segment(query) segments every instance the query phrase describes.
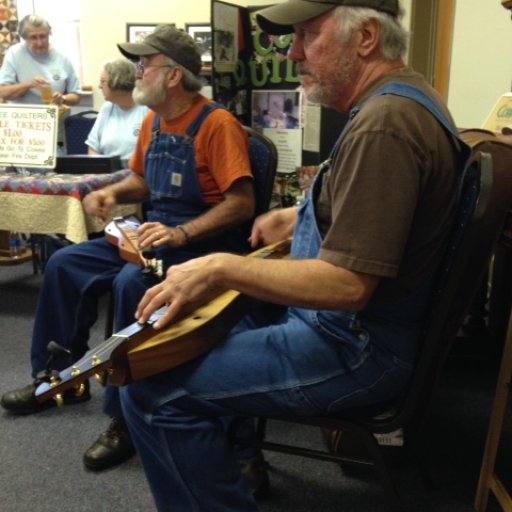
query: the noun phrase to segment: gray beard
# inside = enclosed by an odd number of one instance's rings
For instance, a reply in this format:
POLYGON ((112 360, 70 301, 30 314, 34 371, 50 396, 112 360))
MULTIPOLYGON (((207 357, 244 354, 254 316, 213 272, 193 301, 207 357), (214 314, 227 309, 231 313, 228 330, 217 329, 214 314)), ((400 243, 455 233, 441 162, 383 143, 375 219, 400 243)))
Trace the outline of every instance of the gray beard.
MULTIPOLYGON (((324 105, 329 107, 336 104, 348 86, 352 83, 353 67, 353 63, 349 57, 341 57, 337 63, 328 82, 315 81, 308 91, 304 88, 307 100, 312 103, 324 105)), ((316 78, 314 74, 312 76, 316 78)))
POLYGON ((164 88, 165 74, 161 74, 152 85, 144 86, 142 80, 137 80, 132 95, 134 102, 138 104, 150 107, 159 105, 164 103, 166 96, 164 88))

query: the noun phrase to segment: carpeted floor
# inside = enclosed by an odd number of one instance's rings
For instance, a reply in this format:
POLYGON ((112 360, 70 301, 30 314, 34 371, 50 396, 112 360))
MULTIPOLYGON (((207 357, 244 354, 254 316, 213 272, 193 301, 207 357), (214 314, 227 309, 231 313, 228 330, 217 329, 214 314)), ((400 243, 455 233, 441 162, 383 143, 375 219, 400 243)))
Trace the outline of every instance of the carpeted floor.
MULTIPOLYGON (((51 409, 36 415, 17 417, 0 411, 0 512, 44 512, 65 511, 104 512, 117 511, 146 512, 155 509, 140 466, 136 457, 120 467, 97 474, 84 470, 81 459, 84 452, 109 422, 101 413, 102 388, 94 381, 92 387, 93 399, 85 404, 51 409)), ((393 473, 403 500, 405 510, 412 512, 469 512, 473 510, 473 503, 497 373, 497 361, 485 349, 486 340, 479 340, 474 351, 464 347, 453 355, 446 370, 430 422, 429 465, 433 482, 431 487, 426 485, 416 467, 407 465, 394 468, 393 473)), ((379 512, 385 509, 383 492, 370 471, 343 471, 335 464, 303 459, 269 452, 266 456, 270 464, 271 492, 261 503, 261 512, 347 512, 358 511, 379 512)), ((0 267, 0 393, 29 383, 29 348, 33 316, 41 275, 33 275, 30 263, 14 267, 0 267)), ((274 423, 269 426, 270 434, 278 438, 293 439, 308 446, 319 446, 323 441, 320 431, 274 423)), ((104 318, 100 319, 91 339, 92 345, 103 340, 104 318)), ((501 472, 512 475, 507 456, 501 456, 500 461, 501 472)), ((500 510, 496 503, 491 503, 490 512, 500 510)), ((510 455, 510 443, 506 442, 505 455, 510 455)))

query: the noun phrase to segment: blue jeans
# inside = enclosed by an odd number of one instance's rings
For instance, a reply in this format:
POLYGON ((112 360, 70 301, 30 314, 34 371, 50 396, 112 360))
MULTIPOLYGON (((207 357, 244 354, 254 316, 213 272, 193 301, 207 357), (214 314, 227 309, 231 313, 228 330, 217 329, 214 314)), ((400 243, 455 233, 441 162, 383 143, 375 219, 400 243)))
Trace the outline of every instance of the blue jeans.
POLYGON ((83 356, 88 349, 89 330, 98 318, 98 300, 112 290, 115 297, 115 315, 116 330, 134 322, 134 314, 137 304, 149 285, 144 279, 139 267, 131 263, 127 263, 119 257, 118 249, 102 238, 62 248, 52 254, 47 263, 36 310, 31 349, 32 376, 45 368, 48 357, 47 348, 48 343, 53 340, 72 351, 71 359, 62 357, 54 361, 53 368, 62 370, 83 356))
MULTIPOLYGON (((52 368, 58 370, 65 369, 84 355, 89 348, 88 343, 90 329, 98 318, 98 300, 112 290, 114 298, 114 331, 116 332, 135 322, 134 314, 138 304, 147 289, 157 283, 156 279, 144 277, 139 266, 124 261, 119 255, 118 249, 103 238, 99 238, 79 244, 67 246, 53 253, 46 264, 44 276, 36 310, 32 339, 31 352, 32 377, 45 369, 48 358, 47 346, 50 341, 55 341, 71 351, 71 357, 59 357, 52 362, 52 368)), ((106 386, 103 411, 110 417, 122 415, 118 387, 106 386)), ((206 250, 200 243, 196 246, 178 251, 168 251, 164 264, 180 263, 198 255, 204 254, 206 250)))
POLYGON ((246 331, 236 329, 226 340, 200 359, 172 370, 121 388, 121 399, 124 415, 127 421, 159 511, 187 512, 200 511, 210 512, 249 511, 258 509, 238 469, 233 449, 227 437, 223 417, 238 415, 252 417, 263 415, 313 415, 339 412, 349 408, 377 403, 397 396, 407 384, 412 368, 412 362, 402 361, 390 350, 372 344, 369 338, 347 342, 341 337, 327 332, 304 320, 303 313, 295 310, 281 322, 270 326, 246 331))

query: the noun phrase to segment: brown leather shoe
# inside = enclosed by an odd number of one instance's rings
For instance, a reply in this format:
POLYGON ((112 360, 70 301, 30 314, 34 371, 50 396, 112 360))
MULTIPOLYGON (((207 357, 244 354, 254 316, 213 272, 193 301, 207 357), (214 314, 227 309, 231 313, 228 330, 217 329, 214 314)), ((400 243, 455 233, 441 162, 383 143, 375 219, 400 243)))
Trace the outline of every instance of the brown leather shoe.
MULTIPOLYGON (((41 379, 36 379, 33 383, 21 388, 7 392, 1 397, 0 404, 3 408, 14 414, 25 415, 40 412, 49 408, 57 405, 57 402, 52 398, 40 403, 35 396, 35 391, 42 381, 41 379)), ((88 379, 83 383, 83 387, 67 389, 63 394, 64 405, 70 405, 84 402, 91 398, 88 379)))
POLYGON ((122 417, 114 417, 106 431, 102 433, 89 449, 84 453, 83 462, 86 468, 93 471, 100 471, 120 464, 126 461, 135 454, 135 449, 131 440, 130 434, 122 417))

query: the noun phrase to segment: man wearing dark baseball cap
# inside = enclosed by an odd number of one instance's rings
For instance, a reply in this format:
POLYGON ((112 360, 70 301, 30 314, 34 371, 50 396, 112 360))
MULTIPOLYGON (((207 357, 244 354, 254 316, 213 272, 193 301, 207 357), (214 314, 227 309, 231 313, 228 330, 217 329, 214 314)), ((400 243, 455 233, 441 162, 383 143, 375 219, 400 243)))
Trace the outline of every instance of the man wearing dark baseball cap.
POLYGON ((339 6, 366 7, 389 14, 395 17, 399 14, 398 0, 332 0, 328 1, 320 0, 289 0, 286 2, 277 4, 273 6, 260 10, 256 15, 257 21, 261 28, 266 32, 273 35, 278 35, 287 34, 293 32, 293 24, 301 23, 321 15, 339 6))
POLYGON ((444 102, 423 77, 404 64, 408 35, 400 24, 397 0, 290 0, 257 12, 257 22, 272 34, 295 32, 287 57, 295 62, 306 98, 346 114, 349 119, 326 163, 322 164, 303 205, 274 210, 254 221, 250 243, 279 241, 293 236, 290 260, 246 258, 231 254, 215 254, 169 269, 164 283, 147 291, 137 309, 137 319, 144 323, 157 308, 170 304, 167 315, 154 327, 161 328, 187 301, 204 299, 206 289, 229 288, 268 303, 266 308, 243 320, 220 343, 194 363, 124 387, 121 392, 123 409, 159 512, 190 511, 254 512, 259 509, 239 470, 223 419, 231 416, 276 418, 340 415, 357 408, 381 407, 402 396, 414 371, 434 278, 442 261, 454 217, 460 175, 467 156, 444 102))
POLYGON ((201 55, 198 47, 190 36, 183 31, 178 29, 171 25, 158 25, 152 33, 148 34, 141 43, 132 43, 126 42, 117 44, 122 54, 129 59, 135 60, 141 57, 146 57, 160 53, 165 55, 191 72, 194 76, 199 76, 201 69, 201 55))

